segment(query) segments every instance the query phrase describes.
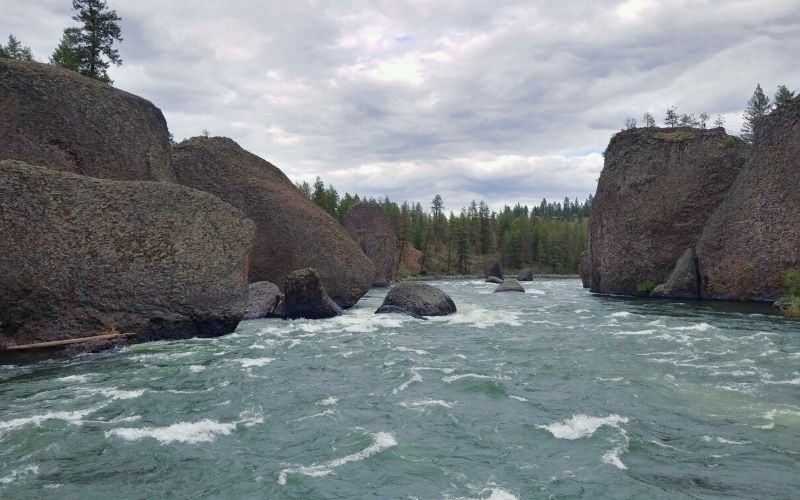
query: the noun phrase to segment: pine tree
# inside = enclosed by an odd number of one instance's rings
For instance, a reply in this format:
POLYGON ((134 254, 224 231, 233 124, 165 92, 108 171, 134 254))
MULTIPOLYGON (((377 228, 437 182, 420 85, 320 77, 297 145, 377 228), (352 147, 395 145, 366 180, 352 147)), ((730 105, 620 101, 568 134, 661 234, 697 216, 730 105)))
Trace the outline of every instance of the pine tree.
POLYGON ((752 142, 754 135, 755 124, 763 118, 771 110, 771 103, 769 98, 764 93, 760 85, 758 84, 752 96, 749 100, 743 116, 743 122, 740 134, 742 138, 747 141, 752 142))
POLYGON ((669 127, 677 127, 679 122, 679 118, 677 112, 677 108, 673 106, 667 109, 665 120, 665 124, 669 127))
POLYGON ((779 85, 776 92, 774 96, 774 102, 776 107, 782 105, 786 104, 795 98, 795 91, 791 91, 784 85, 779 85))
POLYGON ((50 64, 62 67, 77 72, 80 60, 80 57, 77 46, 79 34, 77 28, 66 28, 58 45, 49 59, 50 64))
POLYGON ((119 18, 114 10, 109 10, 105 0, 73 0, 73 9, 79 12, 72 19, 82 24, 80 27, 74 28, 77 40, 75 46, 79 58, 78 72, 86 76, 108 83, 114 83, 108 75, 107 70, 112 63, 118 66, 122 64, 122 60, 117 50, 113 46, 116 41, 122 41, 119 18))
POLYGON ((0 57, 21 60, 30 61, 34 61, 30 47, 24 47, 21 42, 12 35, 9 35, 7 45, 4 47, 0 44, 0 57))

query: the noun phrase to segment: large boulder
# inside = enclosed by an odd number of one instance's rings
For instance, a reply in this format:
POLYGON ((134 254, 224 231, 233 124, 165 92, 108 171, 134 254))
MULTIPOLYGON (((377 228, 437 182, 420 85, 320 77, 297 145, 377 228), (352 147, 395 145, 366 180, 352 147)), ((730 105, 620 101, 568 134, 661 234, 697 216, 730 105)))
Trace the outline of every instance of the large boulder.
POLYGON ((270 282, 264 281, 253 283, 248 284, 248 297, 246 310, 242 319, 249 320, 269 317, 273 315, 281 302, 283 301, 283 296, 278 286, 270 282))
POLYGON ((517 280, 520 281, 533 281, 534 279, 534 274, 531 268, 522 268, 517 274, 517 280))
POLYGON ((327 213, 305 197, 277 167, 243 149, 231 139, 218 137, 212 138, 197 137, 183 142, 173 148, 173 167, 179 183, 217 195, 223 200, 240 209, 256 222, 256 241, 251 261, 250 282, 267 281, 282 285, 292 270, 313 267, 318 271, 325 289, 332 299, 344 308, 351 307, 371 287, 374 276, 374 266, 340 224, 327 213))
POLYGON ((661 298, 688 299, 700 299, 698 265, 698 261, 694 249, 688 248, 677 262, 669 278, 665 283, 658 286, 650 293, 650 297, 661 298))
POLYGON ((342 310, 327 294, 319 275, 314 268, 306 268, 294 271, 287 276, 284 285, 284 301, 279 308, 277 315, 291 319, 299 318, 316 319, 322 319, 342 315, 342 310))
POLYGON ((523 292, 524 294, 525 290, 519 282, 515 279, 506 278, 503 282, 498 285, 494 291, 495 293, 502 292, 523 292))
POLYGON ((166 122, 160 110, 146 100, 98 81, 52 65, 6 59, 0 59, 0 159, 15 159, 33 164, 95 177, 122 180, 155 180, 174 181, 175 177, 171 169, 169 135, 166 122))
POLYGON ((590 254, 588 250, 586 250, 581 253, 579 267, 579 273, 583 288, 590 288, 590 254))
POLYGON ((640 128, 620 132, 613 137, 605 153, 605 165, 600 177, 590 220, 590 279, 592 292, 620 294, 634 294, 651 286, 666 281, 675 264, 686 249, 695 246, 711 213, 719 206, 748 156, 748 145, 741 140, 728 135, 721 128, 706 130, 687 128, 660 129, 656 128, 640 128))
POLYGON ((233 331, 245 312, 247 288, 247 261, 253 240, 254 224, 238 210, 207 193, 165 182, 117 181, 92 178, 12 161, 0 161, 0 339, 17 344, 92 336, 111 331, 136 334, 135 341, 221 335, 233 331))
POLYGON ((415 317, 424 316, 439 316, 452 314, 456 312, 456 307, 452 299, 440 289, 424 283, 404 282, 392 287, 381 305, 374 313, 404 313, 415 317))
POLYGON ((494 257, 490 257, 485 259, 484 264, 484 278, 495 277, 502 279, 504 277, 501 265, 499 259, 494 257))
POLYGON ((784 105, 780 106, 756 124, 751 158, 735 180, 726 198, 708 221, 697 247, 701 284, 702 298, 766 301, 773 301, 779 298, 785 290, 785 273, 791 268, 800 266, 800 97, 784 105))
POLYGON ((375 274, 372 285, 380 287, 388 287, 393 280, 400 261, 400 242, 396 237, 393 223, 383 210, 380 205, 374 202, 362 202, 352 205, 342 218, 342 224, 351 236, 360 246, 366 255, 375 266, 375 274))

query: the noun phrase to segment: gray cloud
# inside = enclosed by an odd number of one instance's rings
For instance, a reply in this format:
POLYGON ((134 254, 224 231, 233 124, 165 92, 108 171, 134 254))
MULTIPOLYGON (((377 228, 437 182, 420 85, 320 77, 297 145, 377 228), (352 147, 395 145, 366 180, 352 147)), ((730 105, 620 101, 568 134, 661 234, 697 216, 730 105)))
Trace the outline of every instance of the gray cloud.
MULTIPOLYGON (((111 70, 116 86, 146 97, 162 108, 176 138, 196 135, 203 129, 234 138, 245 147, 278 165, 294 180, 313 180, 317 174, 343 191, 426 202, 439 192, 454 211, 474 198, 485 200, 497 208, 504 203, 537 203, 541 198, 584 197, 594 191, 607 141, 628 117, 650 111, 660 120, 669 104, 678 106, 680 112, 724 114, 729 130, 739 130, 741 110, 758 81, 771 93, 778 84, 800 87, 800 67, 796 63, 796 49, 800 44, 800 11, 795 0, 682 0, 659 2, 652 0, 499 2, 441 1, 385 2, 254 2, 245 0, 177 2, 109 1, 123 19, 122 67, 111 70)), ((5 0, 3 24, 45 59, 70 21, 70 6, 67 0, 44 0, 33 5, 5 0)))

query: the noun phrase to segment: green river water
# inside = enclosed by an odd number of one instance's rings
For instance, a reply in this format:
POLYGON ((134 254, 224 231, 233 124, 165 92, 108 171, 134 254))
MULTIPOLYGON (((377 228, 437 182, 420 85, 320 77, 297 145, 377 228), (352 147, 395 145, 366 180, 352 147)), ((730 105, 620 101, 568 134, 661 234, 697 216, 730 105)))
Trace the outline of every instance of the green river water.
POLYGON ((800 498, 800 324, 756 310, 718 304, 637 300, 592 296, 575 280, 542 280, 525 284, 528 293, 491 294, 494 285, 472 280, 433 282, 452 296, 460 311, 452 316, 424 321, 402 316, 372 314, 387 291, 375 289, 339 319, 308 321, 257 320, 242 323, 234 334, 220 338, 154 343, 67 360, 0 366, 0 498, 450 498, 800 498))

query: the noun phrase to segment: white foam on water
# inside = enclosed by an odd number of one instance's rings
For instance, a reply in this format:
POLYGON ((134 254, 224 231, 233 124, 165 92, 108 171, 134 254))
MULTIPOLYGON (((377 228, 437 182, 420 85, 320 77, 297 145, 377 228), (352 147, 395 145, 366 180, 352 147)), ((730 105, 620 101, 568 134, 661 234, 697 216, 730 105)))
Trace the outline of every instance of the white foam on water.
POLYGON ((194 373, 198 373, 203 371, 207 368, 205 366, 201 365, 190 365, 189 368, 190 371, 194 373))
POLYGON ((472 373, 464 374, 442 377, 442 381, 446 383, 451 383, 455 381, 467 378, 482 379, 495 379, 495 377, 485 375, 481 375, 472 373))
POLYGON ((430 321, 442 322, 453 325, 464 325, 480 329, 486 329, 500 325, 515 326, 521 326, 520 313, 501 309, 488 309, 470 304, 465 304, 464 306, 460 306, 458 311, 454 314, 446 316, 429 317, 430 321))
POLYGON ((412 352, 419 355, 428 355, 431 354, 427 351, 422 349, 418 349, 408 348, 404 346, 400 346, 393 349, 400 352, 412 352))
POLYGON ((632 316, 632 313, 627 311, 620 311, 611 314, 605 317, 612 318, 624 318, 632 316))
POLYGON ((765 413, 762 418, 770 421, 766 424, 761 426, 754 426, 757 428, 767 430, 775 429, 774 428, 778 419, 782 425, 789 425, 800 426, 800 411, 784 409, 772 409, 765 413))
POLYGON ((302 421, 314 418, 322 417, 323 416, 332 415, 337 413, 336 410, 332 409, 328 409, 324 411, 323 412, 303 417, 296 419, 296 421, 302 421))
POLYGON ((237 421, 227 423, 209 419, 205 419, 195 422, 179 422, 168 426, 160 427, 126 428, 117 428, 105 432, 105 438, 116 436, 128 441, 136 441, 147 438, 153 438, 163 445, 175 443, 195 444, 203 442, 211 442, 221 435, 230 435, 239 425, 250 427, 264 421, 262 417, 255 415, 251 415, 237 421))
POLYGON ((603 462, 614 466, 621 470, 626 470, 627 466, 621 461, 620 456, 621 454, 626 452, 628 449, 627 438, 625 443, 619 446, 615 447, 604 454, 601 458, 603 462))
POLYGON ((320 406, 331 406, 335 405, 338 401, 338 398, 333 397, 329 397, 324 399, 317 402, 316 404, 320 406))
POLYGON ((525 289, 525 293, 530 294, 541 296, 546 295, 546 291, 538 289, 533 288, 525 289))
POLYGON ((679 327, 674 327, 668 329, 678 331, 694 331, 703 332, 715 329, 717 328, 705 322, 700 323, 689 326, 679 327))
POLYGON ((600 428, 604 426, 610 426, 621 430, 620 424, 628 423, 629 419, 615 414, 610 415, 607 417, 595 417, 579 414, 562 421, 553 423, 548 425, 537 425, 537 427, 549 431, 556 439, 562 439, 573 440, 590 437, 600 428))
POLYGON ((145 389, 131 390, 122 390, 115 388, 109 389, 99 389, 98 392, 109 398, 113 400, 125 400, 134 399, 139 397, 143 395, 146 391, 145 389))
POLYGON ((43 414, 13 419, 5 421, 0 421, 0 432, 5 431, 18 429, 30 424, 38 426, 48 420, 60 420, 72 425, 78 426, 83 424, 83 418, 93 413, 106 406, 106 404, 100 405, 81 410, 69 411, 50 411, 43 414))
POLYGON ((749 441, 740 441, 730 440, 720 437, 715 437, 704 435, 702 437, 703 441, 708 442, 716 441, 721 444, 740 445, 746 445, 752 443, 749 441))
POLYGON ((38 465, 34 464, 27 464, 23 466, 13 469, 9 475, 0 478, 0 484, 4 485, 11 484, 25 477, 30 476, 35 476, 39 473, 39 469, 38 465))
POLYGON ((637 336, 652 335, 658 331, 651 329, 646 330, 630 331, 618 331, 613 333, 613 335, 624 336, 637 336))
POLYGON ((88 383, 91 379, 93 374, 83 374, 81 375, 74 375, 57 378, 56 381, 60 382, 71 383, 88 383))
POLYGON ((261 358, 246 358, 236 359, 233 361, 239 362, 243 368, 255 367, 259 367, 264 366, 274 361, 275 358, 263 357, 261 358))
POLYGON ((396 388, 393 389, 393 395, 403 391, 409 387, 411 383, 417 382, 421 382, 424 380, 419 373, 413 369, 411 369, 412 375, 410 379, 406 381, 396 388))
POLYGON ((529 401, 525 398, 520 396, 510 395, 507 397, 523 402, 527 402, 529 401))
POLYGON ((618 382, 624 380, 624 377, 608 378, 596 377, 596 381, 597 380, 605 382, 618 382))
POLYGON ((282 486, 286 484, 288 474, 300 474, 312 477, 321 477, 329 475, 337 468, 343 465, 353 462, 361 461, 392 447, 397 445, 396 438, 390 433, 384 432, 380 432, 372 435, 373 441, 368 447, 359 452, 319 464, 315 464, 308 466, 302 466, 283 469, 279 472, 278 484, 282 486))
POLYGON ((489 497, 483 497, 487 500, 518 500, 518 497, 504 489, 495 487, 497 488, 489 488, 481 493, 484 494, 489 493, 489 497))
POLYGON ((433 407, 437 406, 447 408, 452 408, 456 402, 449 402, 441 400, 420 400, 418 401, 401 402, 400 405, 406 408, 424 408, 433 407))

